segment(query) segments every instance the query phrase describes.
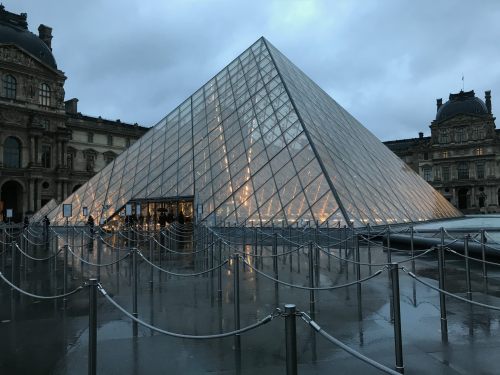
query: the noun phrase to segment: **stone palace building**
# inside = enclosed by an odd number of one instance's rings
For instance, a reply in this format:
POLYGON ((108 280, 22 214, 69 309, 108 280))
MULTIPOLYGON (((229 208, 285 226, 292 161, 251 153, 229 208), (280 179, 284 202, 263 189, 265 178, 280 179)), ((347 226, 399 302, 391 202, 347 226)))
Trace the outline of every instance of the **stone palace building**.
POLYGON ((443 104, 442 99, 437 99, 437 109, 436 118, 430 123, 431 137, 425 137, 420 132, 418 138, 397 140, 385 142, 388 147, 416 171, 454 205, 465 213, 475 213, 500 212, 500 132, 495 127, 495 118, 492 113, 491 92, 486 90, 484 101, 476 96, 474 91, 465 92, 461 91, 455 94, 450 94, 448 101, 443 104))
POLYGON ((84 115, 78 112, 76 98, 65 100, 64 84, 67 77, 58 67, 51 48, 52 29, 44 25, 38 26, 38 36, 28 30, 27 15, 8 12, 0 4, 0 191, 0 210, 3 220, 8 208, 13 211, 13 220, 19 221, 24 215, 35 212, 52 199, 60 202, 112 160, 132 143, 143 135, 148 129, 140 126, 84 115))

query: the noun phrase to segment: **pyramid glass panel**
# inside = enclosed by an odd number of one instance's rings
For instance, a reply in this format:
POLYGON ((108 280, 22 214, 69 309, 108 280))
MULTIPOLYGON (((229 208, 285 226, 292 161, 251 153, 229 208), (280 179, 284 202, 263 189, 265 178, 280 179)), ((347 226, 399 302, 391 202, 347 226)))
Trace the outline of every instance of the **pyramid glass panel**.
MULTIPOLYGON (((201 207, 201 216, 189 219, 203 220, 211 226, 227 223, 243 225, 304 224, 312 220, 323 226, 346 225, 386 224, 461 216, 458 211, 390 151, 366 129, 264 38, 261 38, 163 119, 154 128, 63 202, 73 204, 73 223, 85 221, 80 208, 87 206, 96 220, 113 221, 122 211, 126 203, 143 201, 189 201, 201 207)), ((48 217, 55 224, 65 224, 61 207, 56 207, 48 217)))

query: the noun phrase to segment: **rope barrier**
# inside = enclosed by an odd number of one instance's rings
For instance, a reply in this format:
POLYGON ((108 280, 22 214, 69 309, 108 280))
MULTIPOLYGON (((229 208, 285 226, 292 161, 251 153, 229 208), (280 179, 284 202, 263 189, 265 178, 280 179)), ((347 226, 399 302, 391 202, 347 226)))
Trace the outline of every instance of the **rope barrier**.
POLYGON ((114 265, 122 261, 128 257, 131 253, 130 251, 121 258, 112 262, 108 263, 96 263, 90 262, 84 259, 73 251, 69 245, 68 248, 69 252, 82 262, 86 264, 98 267, 106 267, 114 265))
POLYGON ((26 257, 34 261, 45 261, 53 258, 57 256, 63 249, 64 248, 60 248, 56 253, 44 258, 37 258, 30 255, 25 252, 21 249, 17 243, 15 243, 15 245, 20 253, 22 254, 26 257))
POLYGON ((196 251, 186 252, 182 252, 176 251, 167 247, 160 243, 157 239, 153 237, 153 241, 157 243, 161 249, 165 250, 172 253, 180 255, 191 255, 199 253, 207 250, 215 241, 212 243, 208 244, 208 246, 202 249, 196 251))
POLYGON ((403 267, 401 269, 405 272, 411 277, 420 283, 438 292, 461 301, 464 302, 481 307, 498 311, 500 311, 500 307, 481 303, 456 295, 445 290, 443 290, 438 287, 433 286, 433 285, 418 278, 415 274, 403 267))
POLYGON ((197 273, 187 274, 177 273, 166 270, 153 263, 148 259, 139 251, 136 252, 141 256, 142 260, 143 259, 150 265, 162 272, 175 276, 183 277, 198 276, 211 272, 218 269, 222 267, 229 262, 227 259, 222 263, 210 269, 202 271, 197 273))
POLYGON ((294 288, 305 290, 332 290, 339 289, 362 283, 378 276, 386 269, 386 267, 377 271, 373 274, 362 279, 354 281, 349 283, 338 285, 331 286, 327 287, 309 287, 288 283, 278 279, 272 277, 254 267, 244 259, 242 258, 244 263, 258 274, 259 274, 266 278, 278 283, 289 287, 294 288))
POLYGON ((272 321, 276 315, 270 314, 265 317, 261 320, 257 322, 240 329, 232 331, 219 334, 205 335, 195 335, 183 334, 167 331, 152 325, 136 317, 130 313, 110 297, 103 287, 99 283, 98 289, 103 296, 113 305, 130 319, 143 326, 156 332, 166 335, 179 338, 188 339, 198 339, 202 340, 207 339, 217 339, 232 336, 238 335, 243 333, 257 328, 272 321))
POLYGON ((421 251, 425 251, 421 254, 419 254, 413 257, 407 258, 403 260, 397 261, 399 262, 383 263, 376 263, 358 262, 345 258, 339 257, 332 253, 330 253, 323 249, 322 247, 315 244, 318 248, 321 251, 327 255, 341 261, 366 266, 373 266, 382 267, 390 265, 392 263, 403 263, 411 261, 424 256, 428 254, 428 253, 436 250, 435 246, 425 250, 419 250, 421 251))
POLYGON ((18 287, 12 283, 0 272, 0 278, 7 284, 14 289, 22 294, 26 295, 33 298, 47 300, 58 299, 67 297, 76 293, 83 289, 83 286, 80 286, 75 289, 74 290, 64 294, 52 296, 42 296, 33 294, 25 291, 18 287))
POLYGON ((475 258, 470 256, 468 257, 463 254, 461 254, 449 248, 445 248, 445 250, 463 258, 465 258, 476 262, 483 263, 494 266, 500 266, 500 264, 498 263, 493 262, 475 258))
POLYGON ((46 245, 46 243, 48 242, 44 241, 40 243, 35 242, 30 240, 25 234, 22 234, 21 237, 22 238, 24 237, 25 240, 32 245, 37 246, 42 246, 46 245))
POLYGON ((474 242, 482 245, 486 248, 493 250, 500 251, 500 248, 498 247, 494 247, 485 243, 484 244, 480 241, 473 237, 469 238, 474 242))
POLYGON ((401 375, 400 373, 370 358, 351 348, 326 332, 313 320, 305 313, 301 311, 300 315, 303 321, 311 327, 328 341, 339 347, 356 358, 375 368, 388 374, 395 375, 401 375))

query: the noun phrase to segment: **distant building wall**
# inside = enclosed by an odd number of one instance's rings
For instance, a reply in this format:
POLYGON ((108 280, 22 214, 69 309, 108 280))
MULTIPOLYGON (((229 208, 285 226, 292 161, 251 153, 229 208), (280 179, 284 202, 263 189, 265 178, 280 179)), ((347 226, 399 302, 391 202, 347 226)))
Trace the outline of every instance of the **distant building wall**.
POLYGON ((437 99, 437 110, 436 117, 430 125, 431 137, 424 137, 422 132, 418 138, 389 141, 384 143, 388 147, 426 180, 454 205, 465 213, 477 213, 500 212, 500 134, 495 125, 495 118, 491 111, 491 91, 485 91, 485 102, 476 97, 474 91, 450 94, 449 101, 443 104, 441 99, 437 99))

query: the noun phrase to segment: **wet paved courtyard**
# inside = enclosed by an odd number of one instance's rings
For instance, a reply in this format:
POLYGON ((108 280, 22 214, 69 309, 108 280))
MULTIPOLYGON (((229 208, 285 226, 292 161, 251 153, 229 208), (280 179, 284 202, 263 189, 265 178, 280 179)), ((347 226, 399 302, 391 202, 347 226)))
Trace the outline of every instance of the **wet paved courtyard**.
MULTIPOLYGON (((285 320, 278 315, 268 323, 238 336, 208 340, 183 339, 162 335, 140 325, 135 336, 132 321, 100 294, 98 298, 97 374, 285 374, 285 320)), ((437 286, 438 273, 436 251, 431 251, 415 259, 416 281, 406 273, 412 269, 412 261, 402 263, 399 271, 404 365, 406 374, 499 374, 500 370, 495 359, 500 347, 499 311, 470 305, 447 296, 448 342, 443 343, 440 328, 440 309, 438 292, 417 280, 437 286)), ((2 281, 0 288, 0 374, 87 374, 89 315, 88 286, 64 300, 41 300, 21 295, 2 281)), ((100 252, 96 239, 91 246, 87 231, 77 227, 68 234, 70 249, 67 261, 67 291, 71 291, 93 277, 99 276, 101 284, 111 298, 128 311, 132 313, 134 277, 132 256, 127 256, 130 246, 138 246, 144 256, 163 269, 181 274, 202 272, 221 263, 218 258, 219 242, 213 242, 207 232, 197 233, 197 245, 193 248, 191 233, 177 233, 174 238, 160 237, 159 241, 135 235, 140 241, 131 244, 126 238, 130 233, 111 236, 105 233, 100 252), (96 267, 85 263, 115 263, 105 267, 96 267), (164 246, 173 251, 160 250, 164 246)), ((221 293, 218 292, 218 269, 195 276, 168 275, 138 257, 138 318, 152 325, 172 332, 195 335, 215 334, 234 330, 234 259, 221 266, 221 293)), ((383 266, 388 256, 379 243, 371 242, 369 254, 366 240, 360 243, 360 263, 367 263, 370 256, 373 266, 360 265, 361 279, 383 272, 361 283, 361 305, 356 284, 342 289, 315 291, 314 319, 324 330, 350 347, 388 367, 395 368, 394 335, 391 310, 391 284, 387 269, 383 266)), ((252 267, 239 265, 241 328, 255 323, 286 303, 296 304, 298 310, 310 313, 310 291, 278 285, 258 272, 274 277, 276 266, 280 280, 293 285, 310 286, 308 252, 307 241, 292 233, 288 241, 280 240, 276 249, 278 261, 273 265, 272 235, 261 233, 262 244, 249 235, 245 249, 240 243, 242 237, 227 235, 220 249, 223 262, 234 250, 249 253, 246 259, 252 267)), ((382 372, 362 362, 324 339, 298 317, 297 333, 298 374, 378 374, 382 372)), ((60 252, 56 260, 40 261, 31 260, 16 250, 13 273, 11 252, 8 247, 1 257, 2 274, 25 291, 39 295, 51 296, 63 293, 64 251, 60 252)), ((356 267, 353 250, 348 250, 348 261, 340 260, 347 252, 338 250, 338 239, 320 234, 319 243, 333 255, 321 251, 314 282, 321 287, 356 282, 356 267)), ((488 277, 484 278, 481 263, 470 260, 473 300, 500 307, 500 271, 492 265, 488 266, 488 277)), ((466 297, 466 281, 463 257, 448 253, 446 257, 446 291, 466 297)), ((47 250, 35 229, 20 246, 21 250, 32 257, 43 258, 62 248, 66 235, 63 227, 55 230, 61 238, 47 250)), ((409 258, 409 251, 391 251, 392 261, 399 262, 409 258)), ((3 236, 1 241, 8 242, 9 236, 3 236)), ((317 233, 311 238, 318 240, 317 233)))

